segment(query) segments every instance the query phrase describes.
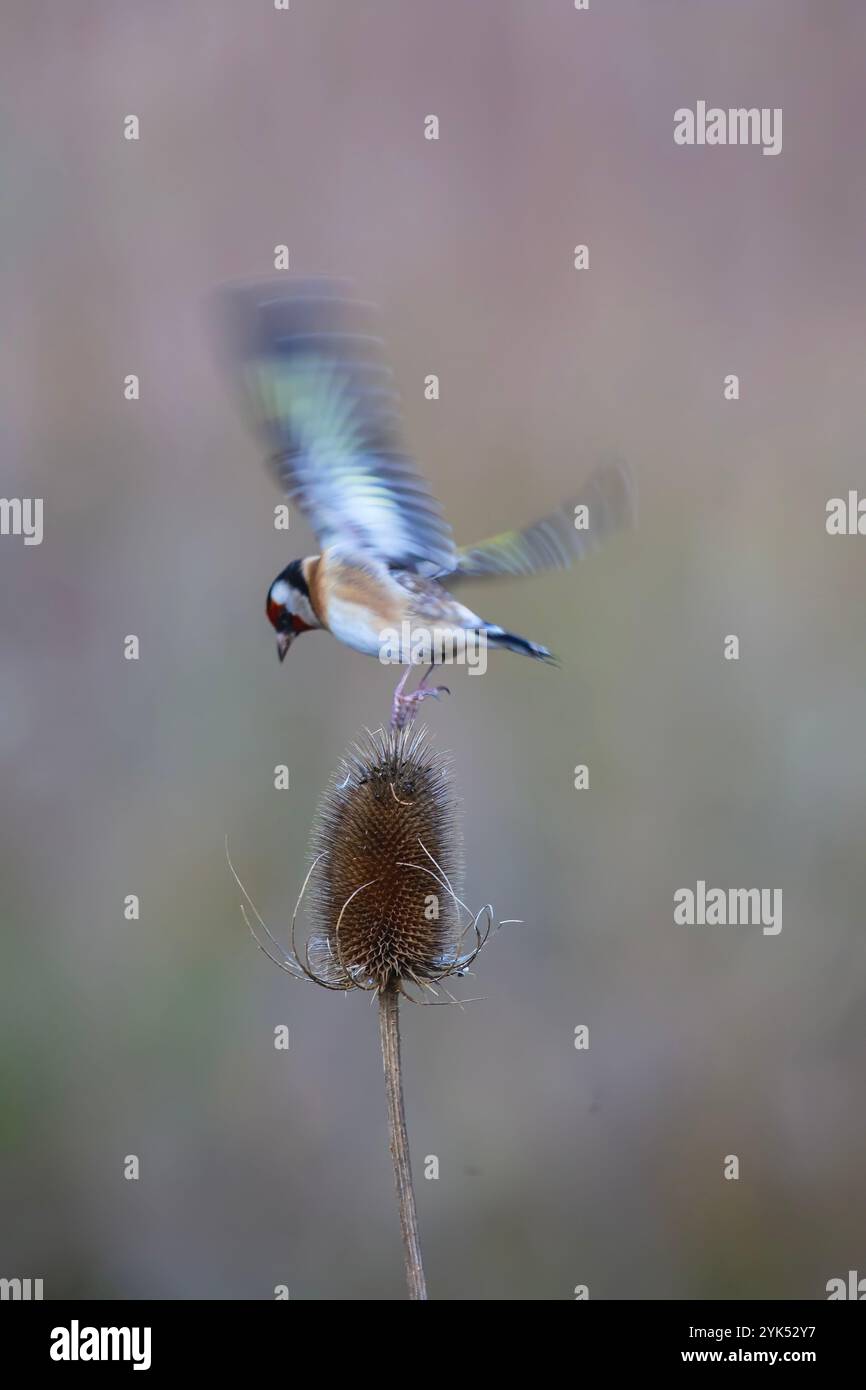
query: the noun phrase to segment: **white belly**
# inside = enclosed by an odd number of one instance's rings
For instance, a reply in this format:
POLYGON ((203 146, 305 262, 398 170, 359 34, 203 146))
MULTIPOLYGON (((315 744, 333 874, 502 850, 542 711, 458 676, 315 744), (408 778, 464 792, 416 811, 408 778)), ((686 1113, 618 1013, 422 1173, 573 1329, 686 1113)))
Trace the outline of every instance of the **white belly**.
POLYGON ((361 652, 377 657, 383 664, 410 665, 450 664, 454 659, 454 648, 466 635, 464 631, 458 631, 453 625, 424 621, 416 617, 411 620, 406 619, 395 625, 380 626, 370 623, 369 610, 347 602, 332 600, 329 612, 329 625, 332 633, 347 645, 361 652))
POLYGON ((328 624, 333 635, 349 646, 361 652, 378 657, 384 640, 382 629, 378 623, 371 622, 369 610, 360 606, 332 596, 328 612, 328 624))

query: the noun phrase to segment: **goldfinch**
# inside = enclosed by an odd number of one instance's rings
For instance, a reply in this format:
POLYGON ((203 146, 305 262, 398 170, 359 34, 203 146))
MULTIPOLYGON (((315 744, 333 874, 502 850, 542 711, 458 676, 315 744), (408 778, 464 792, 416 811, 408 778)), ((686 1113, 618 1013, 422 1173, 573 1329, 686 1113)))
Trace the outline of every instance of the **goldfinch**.
POLYGON ((411 665, 455 660, 468 640, 519 652, 545 662, 556 661, 548 649, 486 620, 452 596, 442 583, 563 568, 634 514, 631 476, 622 464, 606 465, 593 472, 578 499, 522 530, 503 533, 473 546, 458 550, 441 510, 402 445, 397 391, 376 332, 374 307, 354 301, 343 281, 303 279, 230 289, 224 293, 224 312, 243 403, 267 449, 279 482, 307 519, 319 541, 320 553, 290 562, 273 581, 267 593, 266 614, 276 632, 281 662, 298 633, 324 628, 353 649, 407 666, 394 697, 393 723, 399 727, 413 715, 420 700, 445 690, 422 683, 411 696, 404 693, 411 665))

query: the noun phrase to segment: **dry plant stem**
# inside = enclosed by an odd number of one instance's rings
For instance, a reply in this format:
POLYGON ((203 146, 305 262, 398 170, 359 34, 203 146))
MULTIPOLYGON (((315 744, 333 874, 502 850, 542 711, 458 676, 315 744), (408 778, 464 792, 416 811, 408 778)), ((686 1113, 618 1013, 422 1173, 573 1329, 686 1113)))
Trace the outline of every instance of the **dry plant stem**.
POLYGON ((403 1097, 399 1024, 399 993, 393 984, 379 991, 379 1013, 380 1035, 386 1086, 390 1139, 404 1248, 407 1283, 411 1300, 427 1300, 427 1294, 420 1246, 403 1097))

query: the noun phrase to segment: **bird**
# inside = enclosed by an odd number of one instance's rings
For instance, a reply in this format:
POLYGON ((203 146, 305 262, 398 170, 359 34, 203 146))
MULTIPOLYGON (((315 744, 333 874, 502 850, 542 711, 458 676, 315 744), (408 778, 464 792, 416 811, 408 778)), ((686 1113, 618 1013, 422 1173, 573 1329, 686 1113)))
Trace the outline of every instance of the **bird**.
POLYGON ((377 309, 357 298, 346 280, 282 276, 278 281, 230 286, 222 291, 223 332, 242 410, 261 439, 280 486, 308 521, 318 541, 318 553, 291 560, 266 591, 266 616, 275 630, 280 663, 300 633, 324 629, 353 650, 406 666, 393 697, 391 727, 404 728, 425 698, 449 692, 447 687, 427 684, 435 666, 458 658, 468 642, 524 654, 543 663, 559 664, 548 648, 482 617, 450 592, 463 582, 564 568, 614 530, 634 520, 635 492, 631 471, 619 460, 597 466, 576 498, 532 524, 459 549, 442 510, 405 447, 398 392, 379 331, 377 309), (422 663, 429 666, 416 691, 405 692, 411 670, 422 663), (385 633, 392 643, 385 657, 385 633))

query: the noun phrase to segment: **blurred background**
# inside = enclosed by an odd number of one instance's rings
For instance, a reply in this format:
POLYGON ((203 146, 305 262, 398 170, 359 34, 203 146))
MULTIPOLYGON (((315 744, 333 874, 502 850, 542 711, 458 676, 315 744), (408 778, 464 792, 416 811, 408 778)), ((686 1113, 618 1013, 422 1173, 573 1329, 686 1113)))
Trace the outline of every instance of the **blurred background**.
POLYGON ((288 243, 294 272, 342 274, 378 303, 404 402, 407 437, 463 543, 532 519, 568 496, 606 450, 623 453, 640 479, 641 525, 569 573, 466 590, 488 616, 557 650, 561 672, 502 653, 481 679, 455 672, 452 698, 424 711, 440 746, 452 749, 465 816, 467 900, 526 923, 502 928, 458 990, 481 1003, 403 1011, 407 1104, 431 1297, 442 1299, 568 1299, 581 1282, 593 1298, 824 1297, 827 1279, 866 1267, 864 1039, 866 540, 826 536, 825 502, 864 481, 866 164, 861 106, 866 9, 855 0, 610 1, 577 14, 569 0, 292 0, 290 13, 218 0, 4 2, 0 134, 3 168, 0 411, 4 495, 45 498, 44 544, 1 539, 2 946, 0 1276, 43 1277, 46 1298, 270 1298, 279 1283, 297 1300, 404 1297, 375 1014, 366 995, 337 996, 288 980, 254 948, 241 919, 223 842, 266 921, 285 939, 318 796, 355 733, 387 717, 394 673, 322 637, 304 637, 279 667, 263 601, 276 571, 314 545, 297 515, 288 538, 272 527, 277 491, 236 409, 208 319, 210 295, 228 280, 272 273, 274 245, 288 243), (783 108, 783 152, 675 147, 672 112, 697 102, 783 108), (783 889, 784 929, 673 927, 673 892, 702 878, 711 886, 783 889), (123 378, 140 374, 141 401, 124 401, 123 378), (726 634, 740 636, 740 662, 722 660, 726 634), (729 372, 741 376, 740 402, 722 399, 729 372), (275 764, 290 766, 290 791, 273 790, 275 764), (590 270, 573 270, 575 244, 590 245, 590 270), (589 764, 590 790, 573 790, 575 764, 589 764), (740 1181, 723 1180, 725 1155, 739 1155, 740 1181), (128 633, 140 636, 141 660, 122 659, 128 633), (441 400, 423 399, 429 372, 441 376, 441 400), (128 113, 141 120, 139 143, 122 138, 128 113), (427 114, 441 121, 439 142, 422 138, 427 114), (437 1155, 440 1180, 423 1180, 424 1156, 437 1155), (129 893, 141 898, 140 921, 123 919, 129 893), (273 1048, 277 1025, 290 1026, 290 1051, 273 1048), (128 1154, 140 1158, 140 1181, 123 1180, 128 1154))

